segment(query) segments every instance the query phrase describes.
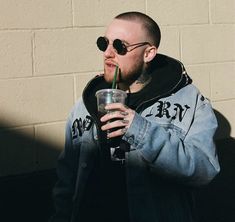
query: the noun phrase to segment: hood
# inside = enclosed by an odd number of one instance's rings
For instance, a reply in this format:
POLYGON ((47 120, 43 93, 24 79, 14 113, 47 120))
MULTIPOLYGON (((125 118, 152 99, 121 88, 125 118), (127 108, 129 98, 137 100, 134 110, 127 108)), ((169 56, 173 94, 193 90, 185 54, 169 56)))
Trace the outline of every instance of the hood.
MULTIPOLYGON (((161 54, 157 54, 153 61, 149 70, 149 74, 153 77, 152 78, 151 82, 145 87, 141 90, 141 95, 143 95, 143 92, 146 91, 144 94, 143 101, 138 108, 142 107, 146 105, 151 105, 148 103, 154 103, 158 99, 169 95, 176 92, 192 82, 191 78, 187 74, 183 64, 179 61, 173 58, 161 54)), ((97 110, 95 93, 100 89, 111 88, 111 84, 106 83, 102 74, 94 78, 88 83, 83 92, 83 100, 86 107, 89 112, 93 118, 97 119, 97 110)))

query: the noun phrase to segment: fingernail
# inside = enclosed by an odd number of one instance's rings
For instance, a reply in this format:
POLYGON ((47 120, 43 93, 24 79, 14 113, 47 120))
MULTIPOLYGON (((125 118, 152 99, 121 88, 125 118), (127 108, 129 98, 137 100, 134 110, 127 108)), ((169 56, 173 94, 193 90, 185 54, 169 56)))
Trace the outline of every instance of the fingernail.
POLYGON ((122 128, 121 130, 124 135, 127 131, 127 128, 122 128))
POLYGON ((129 120, 124 119, 123 118, 122 123, 127 124, 129 123, 129 120))
POLYGON ((129 114, 127 112, 121 111, 120 114, 124 116, 127 116, 129 114))

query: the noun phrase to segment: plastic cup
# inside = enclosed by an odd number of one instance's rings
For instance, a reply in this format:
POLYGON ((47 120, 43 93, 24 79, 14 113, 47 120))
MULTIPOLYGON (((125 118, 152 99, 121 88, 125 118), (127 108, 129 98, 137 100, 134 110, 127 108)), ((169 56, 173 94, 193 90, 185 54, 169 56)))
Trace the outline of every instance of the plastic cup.
POLYGON ((107 113, 106 109, 105 111, 105 107, 107 104, 114 103, 120 103, 125 104, 125 100, 127 96, 126 92, 123 91, 118 89, 103 89, 96 92, 97 101, 97 105, 99 116, 101 116, 107 113))
MULTIPOLYGON (((97 102, 98 114, 99 118, 100 118, 107 113, 115 111, 116 110, 109 111, 105 110, 105 106, 108 104, 115 103, 120 103, 125 104, 125 100, 127 96, 126 92, 123 91, 118 89, 103 89, 96 92, 97 102)), ((108 143, 110 147, 116 147, 119 145, 120 139, 122 137, 117 137, 110 139, 107 138, 107 133, 109 133, 117 129, 113 129, 105 132, 103 132, 102 139, 105 143, 108 143)), ((115 119, 111 120, 113 121, 117 120, 115 119)))

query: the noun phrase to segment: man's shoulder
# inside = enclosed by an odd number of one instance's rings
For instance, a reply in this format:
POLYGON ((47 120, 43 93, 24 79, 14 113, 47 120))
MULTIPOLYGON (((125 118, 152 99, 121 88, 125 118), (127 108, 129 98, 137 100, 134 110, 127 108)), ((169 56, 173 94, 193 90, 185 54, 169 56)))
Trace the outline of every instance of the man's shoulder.
POLYGON ((72 107, 70 111, 70 116, 77 116, 78 114, 81 115, 83 113, 87 112, 83 101, 82 97, 79 97, 72 107))
POLYGON ((205 96, 196 85, 192 84, 188 84, 188 85, 182 88, 176 93, 176 97, 180 98, 181 100, 190 101, 196 104, 199 106, 203 104, 208 104, 210 103, 210 99, 205 96))

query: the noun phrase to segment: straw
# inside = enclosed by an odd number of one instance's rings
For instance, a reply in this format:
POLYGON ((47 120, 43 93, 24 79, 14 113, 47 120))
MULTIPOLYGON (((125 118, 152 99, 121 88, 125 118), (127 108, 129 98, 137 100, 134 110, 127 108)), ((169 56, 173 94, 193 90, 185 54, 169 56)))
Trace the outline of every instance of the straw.
POLYGON ((112 89, 115 89, 116 87, 116 81, 119 68, 118 65, 116 65, 114 77, 112 83, 112 89))

